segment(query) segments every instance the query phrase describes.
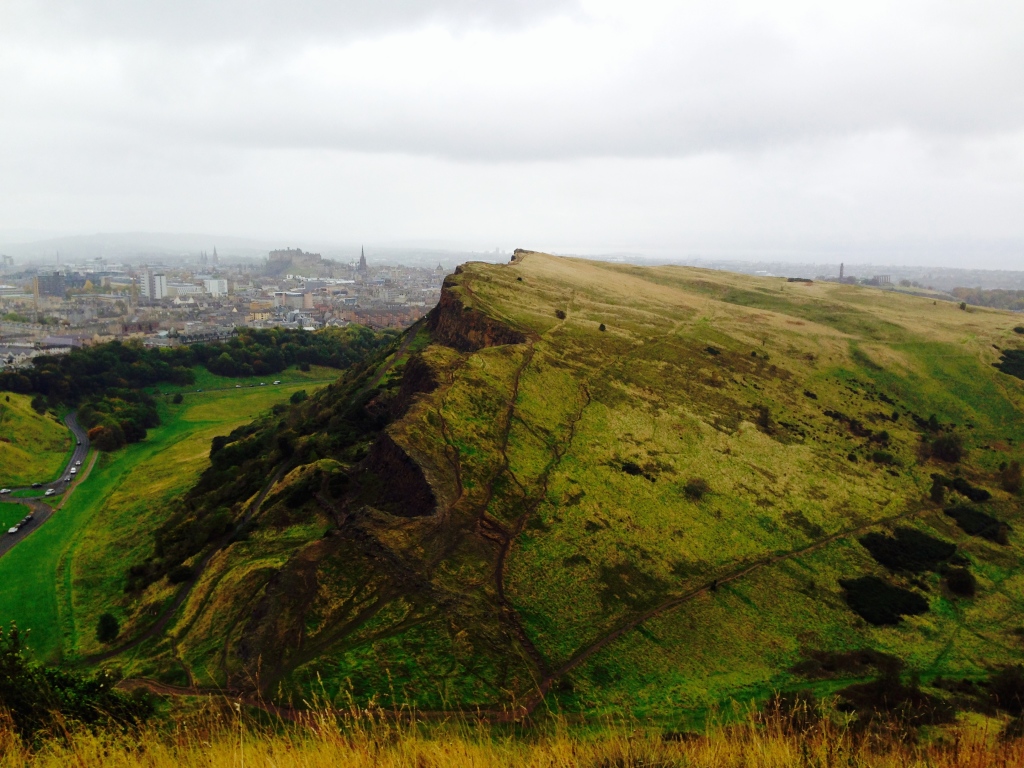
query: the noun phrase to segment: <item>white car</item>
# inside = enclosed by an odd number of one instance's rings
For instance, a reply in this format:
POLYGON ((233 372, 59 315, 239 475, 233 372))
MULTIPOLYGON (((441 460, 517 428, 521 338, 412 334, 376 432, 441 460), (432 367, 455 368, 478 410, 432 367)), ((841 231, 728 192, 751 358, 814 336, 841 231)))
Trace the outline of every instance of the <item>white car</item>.
POLYGON ((69 470, 71 474, 76 474, 78 470, 77 471, 77 467, 73 467, 69 470))
POLYGON ((0 490, 0 494, 7 494, 11 492, 11 489, 7 488, 3 488, 1 489, 0 490))
POLYGON ((66 477, 65 480, 66 483, 70 483, 72 479, 72 476, 70 475, 66 477))
POLYGON ((44 496, 51 496, 55 494, 56 490, 52 488, 49 488, 44 494, 44 496))
POLYGON ((276 380, 272 382, 274 385, 278 385, 281 384, 281 380, 276 380))
POLYGON ((8 534, 15 534, 19 531, 19 526, 16 525, 8 529, 8 534))
POLYGON ((242 385, 238 384, 237 385, 236 383, 235 388, 241 388, 242 385))
POLYGON ((75 466, 79 466, 81 465, 81 461, 79 460, 78 459, 75 463, 75 466))

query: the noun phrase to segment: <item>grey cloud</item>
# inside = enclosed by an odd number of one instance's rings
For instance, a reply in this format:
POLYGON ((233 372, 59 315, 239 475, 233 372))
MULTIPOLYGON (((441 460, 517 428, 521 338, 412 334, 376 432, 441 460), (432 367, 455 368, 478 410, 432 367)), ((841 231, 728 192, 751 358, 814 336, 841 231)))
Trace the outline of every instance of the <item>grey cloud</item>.
POLYGON ((457 60, 450 71, 433 63, 449 51, 429 48, 421 61, 410 55, 407 78, 377 79, 378 62, 346 59, 344 71, 316 71, 306 59, 311 51, 346 52, 349 33, 372 37, 383 29, 413 28, 432 19, 446 25, 488 23, 501 30, 574 10, 570 2, 479 3, 468 0, 344 4, 324 3, 136 3, 102 0, 84 5, 66 4, 65 21, 83 13, 78 44, 103 53, 99 62, 110 69, 61 95, 40 105, 37 86, 0 85, 5 102, 69 121, 102 122, 164 139, 252 147, 412 153, 472 161, 551 160, 601 156, 642 157, 679 156, 710 151, 746 151, 867 132, 904 129, 932 136, 1000 133, 1024 128, 1024 46, 1018 45, 1022 11, 980 13, 967 23, 955 7, 939 5, 892 19, 890 25, 848 28, 840 17, 797 30, 767 18, 745 18, 730 6, 698 2, 650 41, 624 55, 588 49, 594 73, 535 72, 528 62, 557 56, 548 48, 517 47, 496 33, 496 53, 460 52, 458 39, 449 43, 457 60), (493 65, 492 57, 524 61, 521 82, 500 83, 474 77, 474 69, 493 65), (117 33, 122 42, 92 49, 87 36, 117 33), (276 35, 292 40, 288 45, 264 44, 276 35), (132 36, 153 42, 140 48, 132 36))
POLYGON ((21 22, 21 31, 130 41, 165 42, 181 47, 237 41, 288 42, 303 40, 342 40, 433 23, 464 28, 479 26, 517 27, 557 13, 577 12, 577 0, 106 0, 53 0, 47 3, 36 0, 9 0, 8 19, 21 22))

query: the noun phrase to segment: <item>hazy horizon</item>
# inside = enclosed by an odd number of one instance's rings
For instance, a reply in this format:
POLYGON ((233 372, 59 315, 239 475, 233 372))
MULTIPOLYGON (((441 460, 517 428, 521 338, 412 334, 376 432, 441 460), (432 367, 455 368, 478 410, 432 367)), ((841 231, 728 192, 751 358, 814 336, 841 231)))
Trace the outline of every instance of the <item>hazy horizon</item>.
POLYGON ((285 244, 354 242, 477 250, 525 248, 588 255, 625 252, 658 257, 817 260, 1007 269, 1024 265, 1024 48, 1024 8, 1008 2, 844 5, 669 2, 401 0, 354 6, 309 0, 295 4, 102 0, 87 4, 19 0, 0 8, 0 139, 0 244, 42 240, 99 233, 233 233, 234 238, 285 244))

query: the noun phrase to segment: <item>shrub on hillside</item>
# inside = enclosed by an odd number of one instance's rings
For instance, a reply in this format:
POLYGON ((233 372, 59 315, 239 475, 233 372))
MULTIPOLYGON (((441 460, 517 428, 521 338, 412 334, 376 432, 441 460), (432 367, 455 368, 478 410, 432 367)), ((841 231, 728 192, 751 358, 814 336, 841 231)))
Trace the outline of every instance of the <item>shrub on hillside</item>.
POLYGON ((948 588, 952 593, 962 597, 972 597, 976 594, 977 582, 973 574, 965 568, 951 568, 946 571, 945 578, 946 584, 948 588))
POLYGON ((1007 374, 1024 380, 1024 350, 1006 350, 1002 352, 1000 361, 993 365, 999 370, 1007 374))
POLYGON ((565 311, 561 309, 557 309, 556 311, 555 309, 555 315, 558 319, 562 320, 566 319, 566 313, 565 311))
POLYGON ((931 444, 931 454, 932 456, 948 463, 957 463, 963 458, 964 452, 963 442, 959 435, 952 433, 936 437, 931 444))
POLYGON ((90 678, 68 671, 43 667, 29 660, 24 648, 22 636, 15 626, 6 632, 0 629, 0 698, 10 725, 22 738, 30 740, 37 734, 51 729, 65 735, 71 726, 78 724, 89 727, 108 726, 123 728, 139 726, 151 717, 154 711, 152 700, 148 695, 127 695, 113 688, 116 681, 109 672, 101 672, 90 678))
POLYGON ((980 537, 1002 545, 1007 545, 1009 528, 1007 524, 982 511, 966 505, 959 505, 943 510, 946 515, 954 519, 959 527, 967 534, 980 537))
POLYGON ((183 395, 180 393, 176 393, 172 399, 172 404, 181 404, 183 401, 183 395))
POLYGON ((97 640, 102 643, 108 644, 117 638, 120 631, 119 623, 116 618, 110 612, 106 612, 100 615, 97 625, 96 636, 97 640))
POLYGON ((180 584, 191 580, 194 576, 194 572, 192 568, 183 564, 176 566, 170 570, 167 577, 169 582, 173 584, 180 584))
POLYGON ((917 727, 955 722, 956 709, 944 699, 922 692, 916 678, 905 684, 895 672, 888 672, 871 682, 855 684, 839 691, 840 701, 839 710, 856 716, 854 727, 859 730, 876 723, 891 729, 895 728, 897 737, 912 738, 917 727))
POLYGON ((901 527, 896 529, 894 537, 875 532, 869 533, 859 539, 860 544, 865 547, 876 561, 891 570, 918 573, 935 570, 955 555, 957 549, 956 545, 933 537, 912 528, 901 527))
POLYGON ((938 505, 942 505, 945 500, 945 484, 939 475, 933 475, 933 482, 930 491, 930 498, 932 502, 938 505))
POLYGON ((951 483, 951 487, 959 493, 974 502, 979 503, 987 501, 991 499, 991 493, 985 489, 976 487, 972 485, 962 477, 956 477, 951 483))
POLYGON ((701 501, 712 489, 708 482, 702 478, 692 478, 686 482, 683 489, 684 493, 689 500, 696 501, 701 501))
POLYGON ((928 611, 928 602, 919 594, 890 584, 874 576, 865 576, 855 579, 844 579, 839 581, 840 586, 844 589, 846 602, 851 609, 871 624, 877 626, 900 624, 903 616, 921 614, 928 611))
POLYGON ((306 400, 308 396, 306 390, 298 390, 291 395, 290 400, 291 404, 298 404, 306 400))
POLYGON ((988 682, 988 690, 993 703, 1000 709, 1017 716, 1024 714, 1024 667, 1017 665, 1006 667, 991 676, 988 682))
POLYGON ((1009 493, 1016 494, 1021 490, 1023 477, 1022 468, 1019 461, 1015 460, 1001 467, 999 475, 1000 484, 1003 489, 1009 493))

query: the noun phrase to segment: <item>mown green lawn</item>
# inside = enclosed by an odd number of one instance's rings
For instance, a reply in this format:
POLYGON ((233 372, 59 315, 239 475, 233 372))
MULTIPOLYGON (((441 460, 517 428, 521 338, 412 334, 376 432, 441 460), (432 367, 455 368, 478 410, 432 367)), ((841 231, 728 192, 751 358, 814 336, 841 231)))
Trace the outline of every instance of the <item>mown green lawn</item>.
POLYGON ((5 502, 0 504, 0 534, 2 534, 10 527, 21 520, 29 512, 29 508, 25 505, 15 503, 5 502))
POLYGON ((124 573, 133 549, 149 543, 153 525, 145 517, 175 495, 184 492, 204 468, 210 440, 250 420, 299 389, 315 389, 332 368, 307 372, 289 371, 277 375, 286 385, 234 389, 235 380, 209 376, 202 381, 204 392, 189 394, 180 406, 160 400, 161 425, 149 431, 146 440, 101 457, 88 478, 76 490, 66 505, 36 532, 0 559, 0 626, 14 624, 29 631, 28 644, 38 658, 56 662, 71 653, 83 642, 93 642, 94 615, 121 596, 124 573), (78 559, 89 561, 89 578, 83 580, 78 559))

